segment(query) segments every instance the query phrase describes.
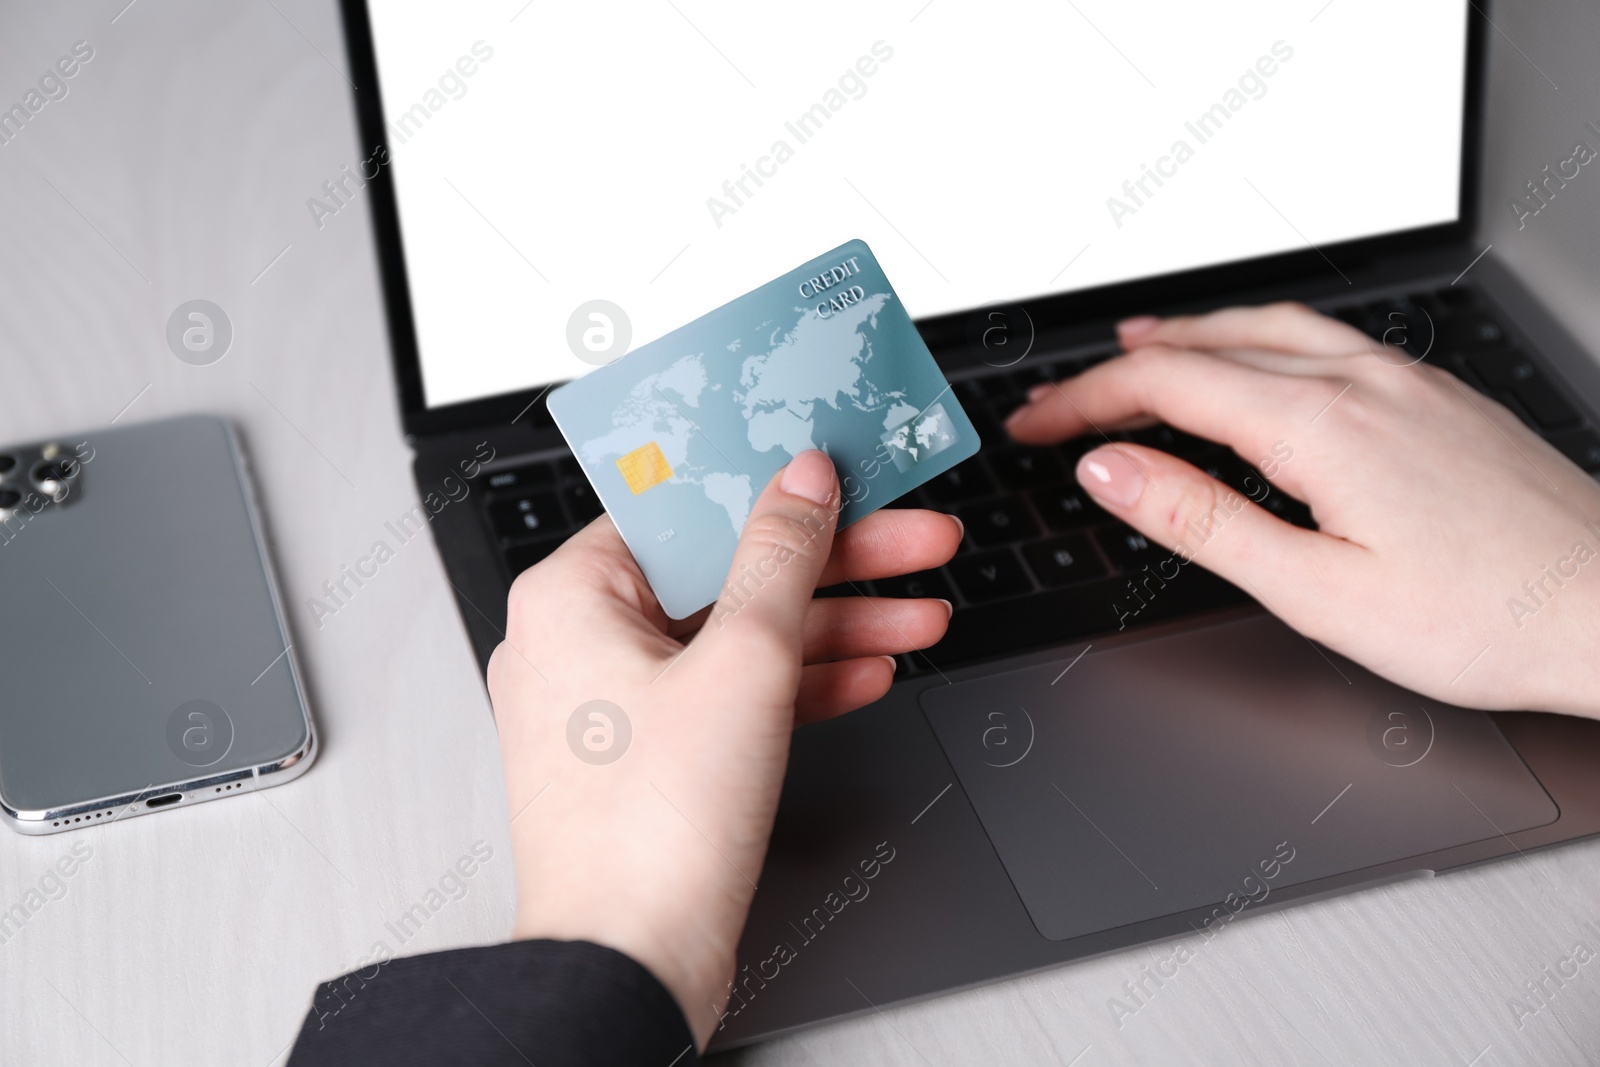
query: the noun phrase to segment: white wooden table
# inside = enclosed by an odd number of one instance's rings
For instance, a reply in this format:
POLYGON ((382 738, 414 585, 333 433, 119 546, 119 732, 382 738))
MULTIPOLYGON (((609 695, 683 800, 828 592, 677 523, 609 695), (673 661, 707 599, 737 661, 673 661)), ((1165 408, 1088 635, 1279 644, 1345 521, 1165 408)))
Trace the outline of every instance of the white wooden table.
MULTIPOLYGON (((337 15, 332 0, 101 0, 0 9, 0 103, 20 97, 75 41, 88 40, 95 55, 0 153, 0 438, 13 440, 203 409, 239 423, 251 454, 325 749, 317 767, 287 788, 98 830, 33 839, 0 832, 0 909, 20 900, 80 841, 92 855, 0 950, 0 1063, 270 1066, 284 1060, 317 981, 354 967, 380 945, 402 954, 498 940, 509 930, 513 882, 492 719, 438 559, 426 538, 404 550, 320 631, 304 603, 416 500, 392 392, 370 225, 363 211, 342 211, 317 230, 304 202, 358 154, 337 15), (227 358, 207 368, 182 364, 165 348, 164 321, 181 301, 215 300, 237 333, 227 358), (391 927, 481 841, 493 857, 405 941, 391 927)), ((1582 941, 1599 951, 1600 841, 1442 878, 1370 891, 1235 924, 1118 1029, 1108 1003, 1165 949, 1140 950, 832 1025, 737 1054, 749 1064, 1179 1063, 1579 1063, 1600 1061, 1600 961, 1582 968, 1537 1015, 1519 1020, 1508 1003, 1582 941)), ((1600 178, 1585 173, 1537 223, 1518 233, 1504 199, 1600 118, 1600 79, 1587 44, 1600 38, 1600 14, 1547 0, 1497 12, 1486 238, 1557 307, 1582 317, 1585 340, 1599 352, 1600 178)), ((1403 182, 1403 116, 1395 116, 1396 175, 1403 182)))

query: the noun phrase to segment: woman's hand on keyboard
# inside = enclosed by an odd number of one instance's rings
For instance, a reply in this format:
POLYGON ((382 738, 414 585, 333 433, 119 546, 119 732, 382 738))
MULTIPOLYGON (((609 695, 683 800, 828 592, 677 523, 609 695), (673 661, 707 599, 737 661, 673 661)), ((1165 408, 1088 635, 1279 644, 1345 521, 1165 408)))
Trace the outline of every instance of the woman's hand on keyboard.
POLYGON ((1441 369, 1402 358, 1355 329, 1294 303, 1182 318, 1129 320, 1118 327, 1126 354, 1057 384, 1038 387, 1006 424, 1018 442, 1042 444, 1156 421, 1229 446, 1280 490, 1310 506, 1319 530, 1298 529, 1182 460, 1136 443, 1108 443, 1082 456, 1077 480, 1101 505, 1155 542, 1235 583, 1297 630, 1402 685, 1446 702, 1487 709, 1536 709, 1600 716, 1600 486, 1503 407, 1441 369))

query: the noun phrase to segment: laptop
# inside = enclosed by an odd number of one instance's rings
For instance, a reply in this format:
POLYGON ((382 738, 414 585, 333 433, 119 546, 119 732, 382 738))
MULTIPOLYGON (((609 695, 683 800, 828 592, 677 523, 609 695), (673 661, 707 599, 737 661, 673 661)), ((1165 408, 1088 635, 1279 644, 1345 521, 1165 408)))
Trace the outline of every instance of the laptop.
MULTIPOLYGON (((347 0, 343 8, 364 155, 327 185, 317 213, 370 205, 414 477, 435 539, 480 664, 502 638, 508 584, 601 510, 544 406, 550 387, 592 369, 572 331, 598 328, 619 349, 660 335, 845 239, 864 237, 877 253, 984 440, 981 451, 904 502, 958 513, 968 536, 945 568, 820 594, 944 596, 955 605, 947 637, 901 660, 897 684, 873 707, 798 731, 774 833, 716 1048, 1155 941, 1220 937, 1229 923, 1297 902, 1512 856, 1600 831, 1600 725, 1572 718, 1468 712, 1402 690, 1290 631, 1237 589, 1194 566, 1151 584, 1165 553, 1093 506, 1070 475, 1084 440, 1036 450, 1008 443, 1000 423, 1028 388, 1113 357, 1116 319, 1287 299, 1307 301, 1504 403, 1572 460, 1600 473, 1600 369, 1560 323, 1475 237, 1486 17, 1466 0, 1382 6, 1343 0, 1314 13, 1255 3, 1150 6, 908 3, 816 12, 719 3, 423 5, 347 0)), ((1215 444, 1157 426, 1128 435, 1186 457, 1241 489, 1251 465, 1215 444)), ((1289 523, 1312 523, 1302 504, 1274 490, 1265 503, 1289 523)))

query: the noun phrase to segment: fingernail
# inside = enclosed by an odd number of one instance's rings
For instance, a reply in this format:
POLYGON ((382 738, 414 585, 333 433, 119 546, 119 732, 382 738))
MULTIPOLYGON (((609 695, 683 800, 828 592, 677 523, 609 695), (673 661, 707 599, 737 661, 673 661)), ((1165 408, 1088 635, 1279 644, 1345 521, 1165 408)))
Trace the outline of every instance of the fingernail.
POLYGON ((1051 383, 1042 383, 1031 388, 1027 394, 1030 404, 1036 402, 1054 390, 1055 386, 1051 383))
POLYGON ((822 451, 813 449, 799 453, 785 468, 780 483, 780 488, 783 492, 799 496, 818 504, 830 504, 835 493, 836 477, 832 461, 822 451))
POLYGON ((947 611, 947 618, 953 615, 953 605, 951 601, 940 598, 933 598, 946 607, 947 611))
POLYGON ((883 655, 876 658, 883 659, 889 663, 892 672, 897 673, 898 669, 898 662, 895 656, 889 655, 883 655))
POLYGON ((958 541, 964 538, 964 522, 957 516, 952 514, 947 516, 957 525, 958 531, 958 541))
POLYGON ((1129 508, 1136 504, 1142 494, 1145 478, 1120 451, 1106 446, 1092 450, 1083 456, 1077 465, 1076 474, 1078 481, 1092 496, 1122 508, 1129 508))
POLYGON ((1116 328, 1119 336, 1140 336, 1149 332, 1159 325, 1161 320, 1157 316, 1144 315, 1130 318, 1120 321, 1116 328))

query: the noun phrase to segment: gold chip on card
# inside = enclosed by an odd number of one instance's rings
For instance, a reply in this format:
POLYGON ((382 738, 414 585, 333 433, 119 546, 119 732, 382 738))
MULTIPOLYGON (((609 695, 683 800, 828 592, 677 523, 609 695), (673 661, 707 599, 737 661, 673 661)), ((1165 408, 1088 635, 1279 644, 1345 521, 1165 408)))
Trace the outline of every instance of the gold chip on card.
POLYGON ((617 466, 633 494, 638 495, 650 488, 672 478, 672 469, 657 443, 653 441, 616 459, 617 466))

